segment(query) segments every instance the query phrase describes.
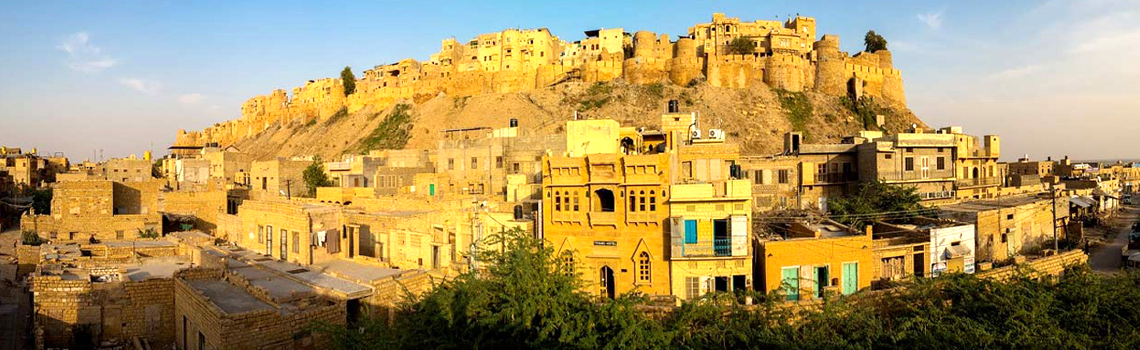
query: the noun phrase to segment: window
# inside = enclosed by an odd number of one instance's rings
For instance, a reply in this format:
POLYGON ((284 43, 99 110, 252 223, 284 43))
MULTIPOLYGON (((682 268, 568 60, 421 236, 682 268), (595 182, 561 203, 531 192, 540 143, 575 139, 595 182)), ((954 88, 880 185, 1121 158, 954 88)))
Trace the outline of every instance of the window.
POLYGON ((1007 214, 1007 220, 1013 220, 1014 216, 1013 214, 1007 214))
POLYGON ((649 200, 650 205, 649 208, 650 211, 656 211, 656 198, 655 191, 650 191, 649 200))
POLYGON ((937 157, 936 164, 936 169, 939 170, 945 170, 945 157, 937 157))
POLYGON ((478 158, 476 157, 472 157, 471 160, 471 169, 474 170, 478 169, 478 158))
POLYGON ((823 164, 819 164, 817 167, 817 173, 820 174, 826 174, 827 172, 827 164, 825 163, 823 164))
POLYGON ((684 220, 684 234, 685 244, 696 244, 698 239, 697 236, 697 220, 684 220))
POLYGON ((639 199, 638 197, 639 202, 638 211, 645 211, 646 209, 646 201, 645 192, 640 190, 639 195, 639 199))
POLYGON ((890 154, 885 154, 883 158, 888 160, 892 159, 892 155, 890 154))
POLYGON ((789 182, 789 170, 787 169, 782 169, 778 170, 778 183, 783 184, 788 184, 789 182))
POLYGON ((573 200, 573 211, 576 212, 580 211, 579 208, 579 199, 578 192, 574 191, 572 196, 573 200))
POLYGON ((700 297, 700 277, 686 277, 685 280, 686 295, 688 299, 694 299, 700 297))
POLYGON ((264 226, 259 225, 258 227, 257 236, 258 243, 263 243, 264 241, 264 226))
POLYGON ((518 162, 514 163, 513 164, 513 173, 518 173, 520 170, 520 163, 516 163, 518 162))
POLYGON ((498 169, 502 169, 504 164, 502 156, 496 156, 496 168, 498 169))
POLYGON ((914 158, 912 157, 905 157, 904 160, 904 170, 907 171, 913 171, 914 169, 914 158))
POLYGON ((300 251, 300 244, 299 240, 300 236, 299 232, 293 230, 292 234, 293 240, 293 244, 292 249, 293 253, 299 253, 300 251))
POLYGON ((448 160, 448 166, 447 164, 448 170, 454 170, 454 159, 450 158, 448 160))
POLYGON ((557 211, 562 211, 561 204, 561 192, 555 192, 554 195, 554 211, 559 212, 557 211))
POLYGON ((649 254, 646 252, 641 252, 638 259, 638 283, 649 283, 651 280, 651 264, 649 254))
POLYGON ((754 183, 757 184, 762 184, 762 170, 754 170, 754 183))

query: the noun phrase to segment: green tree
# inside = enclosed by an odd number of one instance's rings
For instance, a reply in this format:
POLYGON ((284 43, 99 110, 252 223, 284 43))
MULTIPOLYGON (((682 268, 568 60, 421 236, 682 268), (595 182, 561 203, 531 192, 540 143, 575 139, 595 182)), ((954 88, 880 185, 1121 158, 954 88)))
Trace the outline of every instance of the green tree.
POLYGON ((356 85, 356 79, 354 74, 352 71, 350 66, 346 66, 340 74, 344 88, 344 92, 345 96, 349 96, 355 92, 356 85))
POLYGON ((751 54, 756 52, 756 43, 751 39, 747 37, 737 37, 729 42, 727 49, 729 53, 734 54, 751 54))
POLYGON ((41 189, 30 189, 29 193, 32 198, 32 208, 35 210, 36 214, 51 214, 51 204, 53 196, 53 190, 49 188, 45 188, 41 189))
POLYGON ((875 220, 903 218, 913 217, 925 214, 928 209, 920 204, 921 198, 917 193, 915 188, 887 184, 877 180, 860 184, 856 192, 850 195, 836 198, 829 200, 827 204, 829 213, 836 221, 859 228, 875 220))
POLYGON ((881 50, 887 50, 887 43, 886 39, 879 35, 873 30, 869 30, 865 36, 865 51, 871 53, 881 50))
POLYGON ((326 187, 333 186, 332 182, 328 177, 324 170, 323 162, 319 156, 315 156, 312 163, 303 171, 303 179, 308 189, 307 197, 316 197, 316 192, 318 187, 326 187))
POLYGON ((45 242, 36 232, 32 231, 23 231, 21 239, 23 245, 39 246, 45 242))

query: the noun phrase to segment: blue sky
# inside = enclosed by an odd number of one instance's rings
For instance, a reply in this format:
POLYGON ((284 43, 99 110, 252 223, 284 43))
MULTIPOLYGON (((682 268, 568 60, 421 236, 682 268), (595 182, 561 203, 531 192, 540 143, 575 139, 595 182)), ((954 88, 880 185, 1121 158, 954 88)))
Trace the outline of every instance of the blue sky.
POLYGON ((122 156, 152 148, 161 155, 179 129, 195 130, 239 116, 242 101, 277 88, 292 88, 309 79, 334 76, 346 64, 358 71, 407 57, 426 60, 446 37, 466 38, 507 28, 545 27, 568 42, 580 38, 583 30, 610 26, 680 35, 693 23, 707 22, 715 11, 745 20, 785 18, 796 13, 817 18, 819 32, 840 35, 843 49, 854 53, 861 47, 861 35, 871 28, 888 38, 896 67, 902 70, 910 108, 931 126, 961 125, 971 134, 1001 134, 1005 159, 1028 153, 1034 158, 1067 155, 1077 158, 1140 157, 1140 59, 1140 1, 1084 0, 1039 2, 1021 1, 881 1, 856 3, 845 1, 654 1, 614 3, 609 1, 383 2, 242 1, 3 1, 0 7, 0 144, 38 148, 43 152, 64 152, 75 161, 91 157, 93 149, 103 149, 105 157, 122 156))

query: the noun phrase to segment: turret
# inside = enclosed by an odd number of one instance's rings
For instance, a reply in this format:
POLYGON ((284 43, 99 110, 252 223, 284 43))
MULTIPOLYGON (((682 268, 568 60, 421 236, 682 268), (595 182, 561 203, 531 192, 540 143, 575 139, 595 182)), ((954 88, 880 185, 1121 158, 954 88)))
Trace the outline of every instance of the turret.
POLYGON ((814 43, 813 48, 818 54, 819 60, 817 66, 815 89, 823 93, 836 96, 842 96, 846 94, 847 77, 844 74, 844 65, 843 58, 839 50, 839 38, 834 35, 824 35, 821 40, 814 43))

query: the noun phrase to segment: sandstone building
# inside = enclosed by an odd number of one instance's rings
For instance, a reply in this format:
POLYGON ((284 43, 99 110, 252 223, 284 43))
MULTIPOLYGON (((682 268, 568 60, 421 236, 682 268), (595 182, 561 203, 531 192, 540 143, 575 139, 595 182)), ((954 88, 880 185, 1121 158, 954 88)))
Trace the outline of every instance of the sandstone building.
POLYGON ((442 40, 440 51, 424 62, 408 59, 367 69, 356 84, 356 92, 346 97, 342 81, 336 78, 312 80, 288 94, 284 89, 250 99, 242 106, 240 118, 220 123, 201 131, 179 131, 174 145, 193 146, 214 143, 225 146, 257 134, 276 124, 327 120, 342 109, 350 113, 369 107, 379 111, 399 100, 435 96, 441 93, 457 97, 488 93, 505 93, 534 90, 567 81, 604 82, 620 78, 636 84, 667 83, 685 86, 703 77, 711 86, 741 88, 761 85, 793 91, 812 90, 835 96, 874 97, 888 104, 905 106, 901 74, 894 68, 890 52, 885 50, 852 55, 839 51, 839 38, 833 35, 818 35, 814 18, 798 16, 783 22, 762 20, 747 22, 715 13, 711 22, 695 25, 674 41, 667 35, 643 31, 630 34, 619 28, 588 30, 584 39, 569 43, 544 29, 512 29, 481 35, 466 42, 450 39, 442 40), (752 49, 743 51, 729 50, 730 44, 741 37, 752 42, 752 49))

